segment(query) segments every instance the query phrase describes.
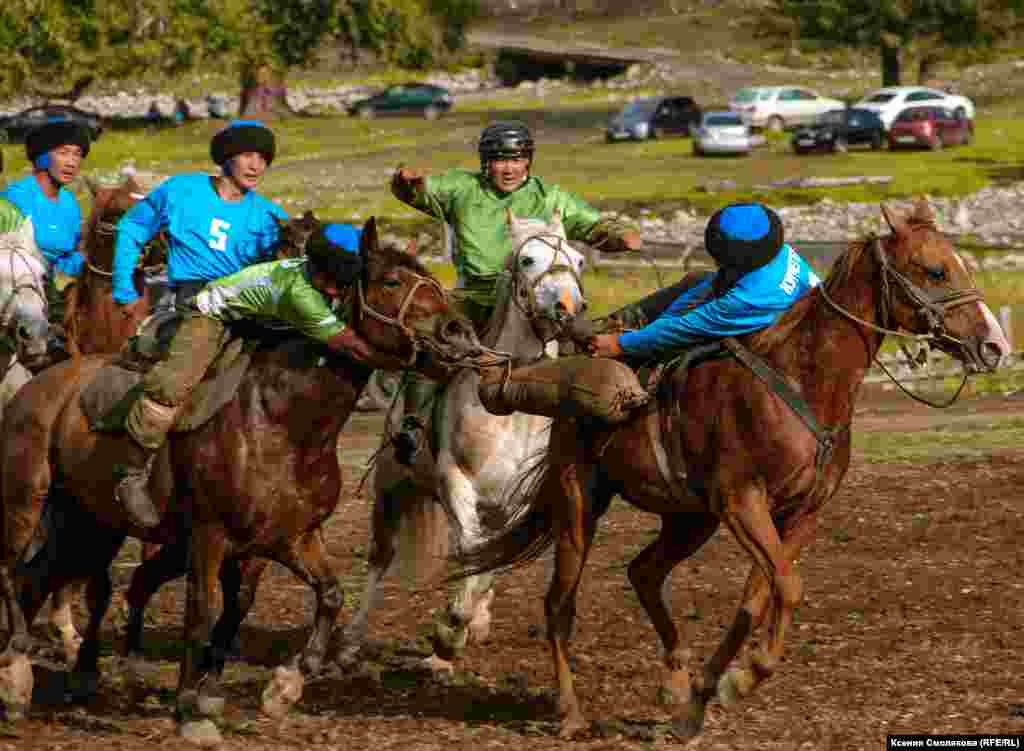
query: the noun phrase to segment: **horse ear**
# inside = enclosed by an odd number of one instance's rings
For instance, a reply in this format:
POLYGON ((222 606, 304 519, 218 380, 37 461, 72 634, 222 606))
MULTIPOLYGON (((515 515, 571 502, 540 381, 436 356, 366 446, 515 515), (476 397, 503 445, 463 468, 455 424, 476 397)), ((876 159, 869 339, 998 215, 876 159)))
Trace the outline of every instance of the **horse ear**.
POLYGON ((880 204, 881 212, 886 222, 894 234, 898 235, 905 230, 906 225, 903 219, 897 215, 884 204, 880 204))
POLYGON ((364 225, 360 238, 360 255, 366 265, 378 251, 379 245, 377 230, 376 218, 371 216, 364 225))
POLYGON ((516 218, 512 211, 511 207, 506 207, 506 216, 507 226, 510 228, 514 226, 516 218))
POLYGON ((317 221, 312 211, 307 209, 301 217, 301 222, 308 223, 317 221))
POLYGON ((560 209, 555 209, 552 215, 551 226, 556 230, 556 234, 564 235, 564 226, 562 222, 562 213, 560 209))
POLYGON ((416 256, 418 251, 418 243, 416 238, 412 238, 409 242, 405 249, 405 253, 411 256, 416 256))
POLYGON ((914 209, 912 216, 916 223, 928 225, 935 225, 936 219, 932 206, 925 196, 919 196, 915 202, 914 209))

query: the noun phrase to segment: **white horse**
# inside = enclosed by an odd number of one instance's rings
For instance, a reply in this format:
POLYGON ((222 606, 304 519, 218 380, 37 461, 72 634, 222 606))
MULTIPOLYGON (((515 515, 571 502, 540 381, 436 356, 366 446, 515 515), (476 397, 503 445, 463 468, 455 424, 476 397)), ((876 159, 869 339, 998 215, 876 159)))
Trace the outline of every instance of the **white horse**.
MULTIPOLYGON (((381 581, 396 563, 406 581, 413 584, 434 579, 446 562, 451 537, 461 549, 469 549, 485 539, 491 518, 500 525, 507 521, 500 503, 549 438, 550 418, 520 413, 500 416, 489 413, 478 398, 479 374, 468 369, 455 377, 440 395, 425 433, 436 436, 434 451, 422 450, 413 468, 399 464, 389 446, 378 457, 372 480, 373 509, 368 578, 360 608, 342 635, 341 661, 353 661, 367 635, 369 614, 376 601, 381 581), (458 522, 452 522, 446 507, 458 522)), ((569 246, 557 211, 551 223, 509 216, 509 231, 515 252, 509 256, 499 287, 497 304, 482 340, 488 346, 513 356, 513 366, 529 364, 557 347, 556 339, 568 323, 586 307, 580 277, 585 257, 569 246)), ((436 672, 451 672, 455 658, 470 640, 483 641, 489 633, 494 588, 492 575, 465 579, 451 591, 446 615, 435 624, 434 653, 426 662, 436 672)), ((401 410, 394 409, 391 431, 396 430, 401 410)))

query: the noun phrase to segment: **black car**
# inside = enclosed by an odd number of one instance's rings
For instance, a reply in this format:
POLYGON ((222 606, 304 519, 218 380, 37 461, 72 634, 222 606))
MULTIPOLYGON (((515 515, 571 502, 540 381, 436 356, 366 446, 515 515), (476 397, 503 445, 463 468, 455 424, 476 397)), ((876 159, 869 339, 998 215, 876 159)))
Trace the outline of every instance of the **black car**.
POLYGON ((13 115, 0 117, 0 140, 8 142, 16 142, 23 141, 27 133, 52 118, 60 118, 69 119, 87 127, 92 140, 98 139, 104 128, 103 118, 98 114, 82 110, 72 106, 51 104, 30 108, 13 115))
POLYGON ((836 152, 843 151, 850 145, 868 145, 873 149, 881 149, 885 143, 885 133, 882 121, 876 112, 858 107, 842 110, 831 110, 820 115, 812 125, 801 127, 793 133, 792 144, 795 153, 802 154, 818 151, 836 152))
POLYGON ((420 115, 427 119, 434 119, 451 109, 454 100, 446 88, 424 83, 406 83, 393 86, 369 98, 352 103, 348 108, 350 115, 366 118, 389 115, 420 115))
POLYGON ((692 98, 683 96, 637 98, 631 102, 621 111, 611 118, 606 129, 606 141, 611 142, 622 140, 640 140, 663 137, 667 135, 689 136, 700 126, 702 111, 692 98))

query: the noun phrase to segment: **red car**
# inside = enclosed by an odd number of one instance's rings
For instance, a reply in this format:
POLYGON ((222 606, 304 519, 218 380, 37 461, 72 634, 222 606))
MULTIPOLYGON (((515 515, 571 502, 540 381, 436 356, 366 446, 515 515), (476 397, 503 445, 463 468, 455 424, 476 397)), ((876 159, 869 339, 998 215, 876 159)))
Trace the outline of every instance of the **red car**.
POLYGON ((925 147, 938 150, 948 145, 968 144, 972 141, 974 125, 972 120, 956 117, 952 111, 943 107, 929 106, 907 108, 902 111, 893 122, 888 135, 890 149, 906 147, 925 147))

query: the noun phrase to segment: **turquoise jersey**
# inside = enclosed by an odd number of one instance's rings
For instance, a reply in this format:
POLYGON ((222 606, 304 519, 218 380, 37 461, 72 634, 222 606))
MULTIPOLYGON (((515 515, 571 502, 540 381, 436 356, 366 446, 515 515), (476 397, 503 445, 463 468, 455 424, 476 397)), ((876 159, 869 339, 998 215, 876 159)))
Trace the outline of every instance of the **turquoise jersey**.
POLYGON ((82 217, 78 201, 70 191, 62 187, 59 191, 56 200, 48 198, 33 174, 9 185, 3 196, 18 208, 24 216, 32 220, 36 243, 51 266, 64 274, 74 277, 79 275, 84 265, 84 258, 78 250, 81 234, 82 217))

